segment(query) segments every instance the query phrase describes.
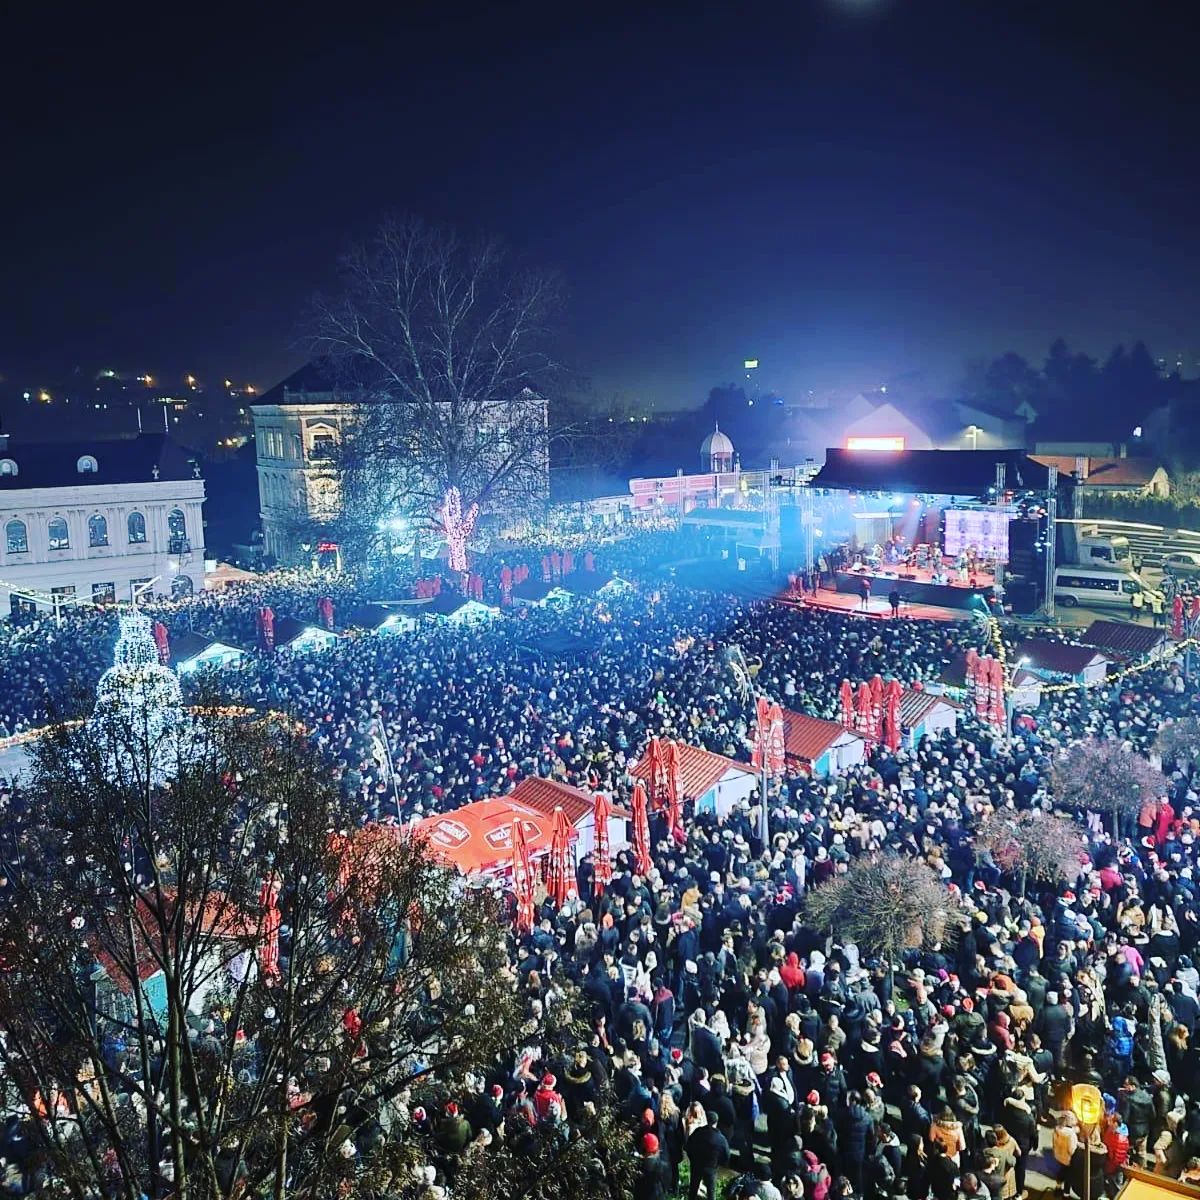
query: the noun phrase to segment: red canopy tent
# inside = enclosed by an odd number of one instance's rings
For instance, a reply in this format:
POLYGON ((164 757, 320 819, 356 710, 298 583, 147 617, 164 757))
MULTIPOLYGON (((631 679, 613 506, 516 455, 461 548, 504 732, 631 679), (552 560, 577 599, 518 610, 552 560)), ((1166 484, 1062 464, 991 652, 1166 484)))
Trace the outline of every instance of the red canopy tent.
POLYGON ((415 833, 426 838, 431 852, 466 875, 477 873, 507 875, 511 866, 513 824, 520 820, 530 861, 549 852, 553 831, 551 815, 504 797, 475 802, 449 812, 428 817, 413 827, 415 833))
POLYGON ((612 864, 610 855, 608 823, 611 813, 611 804, 601 792, 595 795, 594 824, 594 832, 595 843, 593 854, 594 893, 598 899, 612 879, 612 864))
POLYGON ((649 872, 652 862, 650 852, 647 798, 645 788, 639 781, 634 787, 632 795, 631 806, 633 817, 634 833, 635 865, 639 874, 644 875, 649 872))
POLYGON ((516 926, 518 933, 532 932, 534 915, 533 876, 523 820, 518 819, 513 821, 511 829, 512 859, 512 876, 516 905, 516 926))

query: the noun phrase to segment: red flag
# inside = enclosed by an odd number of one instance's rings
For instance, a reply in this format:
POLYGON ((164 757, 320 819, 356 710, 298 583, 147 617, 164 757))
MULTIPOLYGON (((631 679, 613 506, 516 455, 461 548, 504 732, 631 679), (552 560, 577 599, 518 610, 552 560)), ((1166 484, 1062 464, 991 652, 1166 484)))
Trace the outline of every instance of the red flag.
POLYGON ((644 877, 649 871, 652 864, 649 845, 648 805, 645 788, 639 780, 634 786, 631 803, 634 831, 635 865, 637 872, 644 877))
POLYGON ((611 814, 611 807, 606 797, 600 793, 596 793, 594 809, 594 839, 593 862, 594 894, 596 898, 602 895, 612 878, 612 868, 608 824, 611 814))
POLYGON ((560 805, 554 811, 551 845, 549 855, 547 887, 550 897, 556 908, 561 908, 567 900, 570 874, 570 846, 571 828, 560 805))
POLYGON ((534 914, 533 877, 523 821, 519 818, 512 823, 513 869, 512 875, 514 892, 516 903, 516 927, 518 934, 532 932, 534 914))
POLYGON ((842 679, 839 691, 839 696, 841 707, 841 723, 847 729, 851 729, 854 724, 854 694, 852 686, 848 679, 842 679))

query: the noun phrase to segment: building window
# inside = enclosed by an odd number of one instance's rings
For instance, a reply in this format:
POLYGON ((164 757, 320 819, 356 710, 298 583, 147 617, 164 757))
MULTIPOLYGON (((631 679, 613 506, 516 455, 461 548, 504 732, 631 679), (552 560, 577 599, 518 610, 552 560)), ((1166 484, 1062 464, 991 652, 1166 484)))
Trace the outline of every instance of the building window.
POLYGON ((131 601, 136 602, 138 598, 138 592, 152 581, 150 577, 130 579, 130 595, 131 601))
POLYGON ((10 594, 10 614, 14 622, 20 622, 26 617, 34 615, 37 610, 34 602, 14 594, 10 594))
POLYGON ((77 473, 82 474, 91 474, 98 472, 98 463, 95 457, 88 455, 83 455, 77 461, 77 473))
POLYGON ((0 459, 0 476, 14 476, 18 475, 19 471, 17 463, 13 460, 9 458, 0 459))
POLYGON ((76 594, 76 589, 74 585, 63 585, 65 586, 51 587, 50 592, 51 596, 64 603, 73 600, 76 594))
POLYGON ((193 582, 190 576, 185 574, 181 574, 176 576, 171 585, 171 595, 173 599, 177 599, 189 596, 193 593, 193 582))
POLYGON ((92 588, 92 600, 93 604, 110 604, 115 603, 115 584, 111 582, 104 583, 93 583, 92 588))
POLYGON ((168 513, 167 522, 169 539, 168 544, 169 553, 178 554, 190 549, 187 536, 185 515, 182 510, 175 508, 168 513))
POLYGON ((89 518, 88 525, 89 547, 94 548, 105 547, 109 545, 107 522, 106 518, 98 513, 89 518))
POLYGON ((48 524, 48 548, 53 551, 69 549, 70 543, 67 521, 59 516, 50 520, 48 524))
POLYGON ((144 515, 137 511, 129 513, 127 520, 128 542, 132 544, 141 544, 147 541, 146 525, 144 515))
POLYGON ((20 554, 28 552, 28 545, 27 528, 24 522, 18 519, 13 519, 6 524, 6 545, 8 554, 20 554))

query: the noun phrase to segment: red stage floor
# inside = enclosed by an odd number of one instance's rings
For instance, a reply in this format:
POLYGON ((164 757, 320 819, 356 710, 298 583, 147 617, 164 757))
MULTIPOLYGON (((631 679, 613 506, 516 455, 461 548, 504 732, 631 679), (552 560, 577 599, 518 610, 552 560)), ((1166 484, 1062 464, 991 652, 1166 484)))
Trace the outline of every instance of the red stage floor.
MULTIPOLYGON (((780 596, 779 600, 805 607, 811 607, 874 620, 892 620, 891 609, 886 597, 872 596, 865 611, 862 607, 861 600, 857 595, 822 589, 815 597, 808 595, 801 599, 780 596)), ((900 610, 900 619, 917 619, 952 622, 969 619, 969 613, 962 609, 951 609, 927 605, 902 603, 900 610)))

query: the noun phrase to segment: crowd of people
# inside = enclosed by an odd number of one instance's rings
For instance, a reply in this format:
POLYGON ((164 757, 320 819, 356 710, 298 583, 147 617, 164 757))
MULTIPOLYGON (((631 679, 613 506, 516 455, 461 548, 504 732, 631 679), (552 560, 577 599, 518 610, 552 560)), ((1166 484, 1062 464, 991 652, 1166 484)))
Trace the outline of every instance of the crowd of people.
MULTIPOLYGON (((1128 1164, 1200 1182, 1200 1097, 1194 1041, 1200 1016, 1196 888, 1200 807, 1187 762, 1163 762, 1162 793, 1130 838, 1116 840, 1054 790, 1054 756, 1083 736, 1119 740, 1132 754, 1151 754, 1162 722, 1190 711, 1193 694, 1170 659, 1112 684, 1048 693, 1041 709, 1008 730, 980 725, 964 711, 956 732, 885 750, 829 780, 790 774, 774 799, 767 845, 753 808, 699 816, 685 803, 686 844, 652 819, 650 871, 638 872, 631 847, 616 854, 612 882, 598 891, 590 857, 579 862, 573 896, 560 908, 542 890, 533 932, 512 940, 513 968, 531 1015, 562 1001, 568 984, 582 992, 589 1035, 573 1047, 529 1047, 438 1113, 406 1112, 432 1147, 423 1179, 430 1196, 451 1193, 455 1161, 548 1122, 571 1125, 590 1104, 613 1104, 634 1138, 637 1200, 706 1197, 1016 1200, 1044 1177, 1075 1196, 1113 1194, 1128 1164), (927 862, 961 899, 965 925, 943 944, 917 945, 892 963, 804 923, 805 896, 859 859, 886 849, 927 862), (1075 876, 1022 889, 973 844, 981 820, 998 809, 1062 810, 1078 822, 1084 850, 1075 876), (1066 1098, 1071 1083, 1096 1083, 1105 1098, 1102 1120, 1081 1130, 1066 1098)), ((930 684, 983 635, 978 625, 905 620, 879 622, 799 604, 758 604, 718 590, 685 588, 658 569, 667 535, 655 531, 609 546, 597 564, 633 582, 629 591, 511 612, 474 629, 428 624, 408 634, 347 636, 329 651, 308 655, 255 654, 216 681, 230 700, 292 712, 312 733, 364 820, 408 820, 507 791, 524 776, 547 776, 628 799, 628 768, 656 735, 747 758, 753 708, 727 664, 727 648, 739 647, 758 691, 793 709, 837 719, 840 681, 881 675, 930 684)), ((9 630, 0 660, 0 734, 34 727, 53 714, 57 696, 108 666, 111 616, 77 614, 62 625, 9 630)), ((172 631, 193 627, 253 642, 257 609, 306 616, 324 594, 343 612, 371 597, 368 586, 293 576, 155 609, 172 631)), ((23 1194, 17 1117, 0 1140, 7 1194, 23 1194)))

